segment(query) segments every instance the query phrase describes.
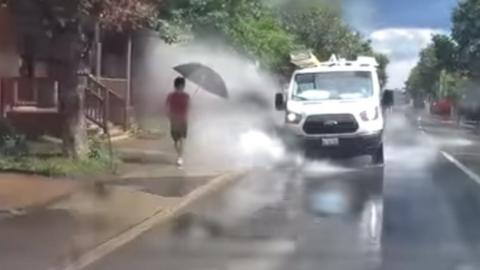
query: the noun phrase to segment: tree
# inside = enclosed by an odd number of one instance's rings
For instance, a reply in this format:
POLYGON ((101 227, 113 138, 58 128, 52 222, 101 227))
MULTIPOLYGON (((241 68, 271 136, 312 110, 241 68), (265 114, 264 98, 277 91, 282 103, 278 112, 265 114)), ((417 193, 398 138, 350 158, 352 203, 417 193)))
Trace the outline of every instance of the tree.
POLYGON ((296 47, 294 35, 283 29, 273 13, 263 1, 255 0, 234 0, 230 1, 218 0, 177 0, 168 2, 168 6, 160 16, 160 25, 169 25, 176 33, 165 33, 174 40, 179 28, 183 28, 185 32, 188 32, 197 39, 220 39, 240 52, 252 58, 257 59, 262 66, 273 71, 278 71, 288 64, 289 53, 296 47))
POLYGON ((381 88, 383 88, 385 87, 388 80, 387 67, 390 61, 386 55, 379 53, 374 53, 374 55, 376 59, 379 66, 378 67, 378 75, 380 83, 381 88))
POLYGON ((453 71, 457 70, 458 65, 457 56, 457 47, 454 41, 449 36, 441 34, 437 34, 432 37, 432 45, 435 51, 435 56, 438 62, 438 66, 440 69, 444 69, 448 71, 453 71))
POLYGON ((87 152, 84 107, 84 93, 86 85, 86 79, 78 74, 87 71, 89 66, 88 61, 92 45, 94 28, 97 23, 103 28, 120 31, 142 27, 147 19, 155 15, 157 2, 153 0, 26 0, 7 0, 16 17, 19 28, 24 36, 34 37, 34 40, 41 39, 48 43, 50 50, 49 56, 50 72, 59 82, 60 109, 64 119, 63 145, 65 155, 72 158, 84 158, 87 152))
POLYGON ((294 37, 283 29, 280 26, 274 18, 270 16, 261 16, 259 17, 244 17, 243 19, 239 19, 228 31, 230 32, 230 38, 238 49, 239 48, 249 55, 252 55, 256 57, 264 67, 274 71, 279 71, 286 65, 288 65, 289 57, 290 52, 294 49, 294 37))
POLYGON ((437 35, 432 36, 432 42, 427 48, 423 49, 420 53, 419 61, 414 69, 413 69, 407 82, 407 88, 412 94, 414 91, 416 96, 444 98, 445 97, 454 97, 459 96, 455 92, 462 77, 458 72, 457 45, 451 38, 445 35, 437 35))
POLYGON ((408 78, 405 84, 406 89, 409 94, 414 98, 424 97, 424 92, 422 88, 421 87, 419 70, 418 65, 411 70, 408 78))
POLYGON ((360 33, 351 28, 342 18, 341 9, 335 5, 319 4, 312 5, 307 2, 302 5, 299 5, 293 1, 280 7, 278 11, 283 24, 286 29, 297 35, 298 39, 308 47, 312 49, 317 56, 323 59, 327 59, 333 54, 350 59, 355 58, 359 55, 373 55, 373 51, 369 41, 363 38, 360 33))
POLYGON ((464 86, 467 80, 460 73, 456 72, 449 72, 445 69, 441 71, 439 78, 438 85, 439 96, 442 98, 448 98, 453 100, 457 100, 461 97, 464 86))
POLYGON ((412 96, 419 97, 436 97, 436 88, 440 72, 441 71, 438 67, 438 60, 436 56, 436 52, 433 45, 429 45, 427 48, 423 49, 420 53, 419 61, 414 69, 413 69, 407 82, 407 89, 411 92, 412 96))
POLYGON ((460 68, 470 75, 477 77, 480 75, 480 6, 480 0, 466 0, 464 1, 460 1, 453 13, 452 21, 453 25, 452 30, 452 38, 458 45, 458 60, 460 68))
POLYGON ((358 40, 359 35, 352 31, 335 12, 318 8, 305 9, 297 8, 284 11, 280 14, 283 26, 290 32, 295 33, 298 39, 308 47, 312 49, 314 54, 323 59, 328 59, 333 53, 343 57, 350 58, 358 53, 359 48, 364 49, 368 46, 363 47, 358 40))
POLYGON ((379 64, 378 71, 381 86, 384 87, 388 81, 387 68, 389 61, 388 56, 374 52, 369 40, 364 39, 361 34, 355 31, 343 21, 340 10, 337 5, 314 5, 306 3, 299 5, 295 2, 290 2, 279 8, 280 17, 285 28, 297 36, 297 40, 302 43, 307 47, 312 49, 314 54, 322 59, 327 59, 333 54, 350 59, 354 59, 361 55, 375 57, 379 64))

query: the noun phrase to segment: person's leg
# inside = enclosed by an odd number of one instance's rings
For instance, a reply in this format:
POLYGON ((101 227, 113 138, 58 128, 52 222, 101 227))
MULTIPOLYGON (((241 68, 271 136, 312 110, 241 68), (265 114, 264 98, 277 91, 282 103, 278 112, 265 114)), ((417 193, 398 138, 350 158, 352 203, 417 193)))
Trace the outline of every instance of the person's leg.
POLYGON ((179 156, 181 152, 180 145, 180 139, 177 139, 174 141, 174 145, 175 151, 177 155, 178 156, 179 156))
POLYGON ((180 138, 177 142, 177 164, 178 166, 182 166, 183 164, 183 139, 180 138))
POLYGON ((180 157, 184 156, 183 155, 184 141, 183 137, 182 139, 181 137, 177 142, 178 151, 177 152, 180 157))
POLYGON ((185 123, 179 123, 178 130, 179 135, 178 146, 178 158, 177 163, 179 166, 183 165, 183 159, 184 147, 184 143, 186 138, 187 132, 187 124, 185 123))
POLYGON ((177 155, 177 159, 176 162, 178 166, 180 166, 182 162, 181 157, 182 149, 181 140, 182 138, 178 123, 177 123, 173 121, 171 123, 171 135, 174 142, 174 148, 177 155))

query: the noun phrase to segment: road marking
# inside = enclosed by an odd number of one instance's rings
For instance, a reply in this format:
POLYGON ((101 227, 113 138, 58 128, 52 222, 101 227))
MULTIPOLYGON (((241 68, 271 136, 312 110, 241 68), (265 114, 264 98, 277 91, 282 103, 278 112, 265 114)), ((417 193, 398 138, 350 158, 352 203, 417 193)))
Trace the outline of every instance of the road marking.
POLYGON ((480 185, 480 176, 478 175, 463 164, 448 153, 444 151, 441 151, 441 154, 449 161, 462 171, 469 177, 478 184, 480 185))
MULTIPOLYGON (((478 184, 480 185, 480 176, 471 170, 466 166, 459 161, 446 151, 440 151, 440 152, 444 157, 445 158, 463 172, 470 178, 478 184)), ((434 141, 432 137, 427 133, 421 124, 420 123, 419 128, 421 131, 426 137, 427 138, 433 142, 434 141)), ((421 117, 419 117, 419 120, 421 120, 421 117)))
POLYGON ((459 156, 474 157, 480 157, 480 153, 471 153, 459 152, 455 152, 455 156, 459 156))

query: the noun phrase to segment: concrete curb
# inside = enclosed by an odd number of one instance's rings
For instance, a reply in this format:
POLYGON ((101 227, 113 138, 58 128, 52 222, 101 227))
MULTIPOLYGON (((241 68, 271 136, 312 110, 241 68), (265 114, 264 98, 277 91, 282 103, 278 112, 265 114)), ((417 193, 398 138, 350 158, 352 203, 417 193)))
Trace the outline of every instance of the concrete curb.
POLYGON ((116 136, 112 136, 110 139, 112 143, 122 141, 133 137, 133 135, 128 132, 129 133, 121 134, 116 136))
POLYGON ((177 205, 169 209, 164 209, 156 213, 124 231, 93 248, 85 252, 73 260, 68 261, 56 266, 49 268, 49 270, 75 270, 82 269, 106 256, 114 251, 118 248, 130 242, 155 226, 165 223, 179 216, 195 203, 214 193, 219 191, 245 176, 248 172, 242 171, 243 172, 227 173, 213 179, 206 184, 196 189, 183 197, 177 205))

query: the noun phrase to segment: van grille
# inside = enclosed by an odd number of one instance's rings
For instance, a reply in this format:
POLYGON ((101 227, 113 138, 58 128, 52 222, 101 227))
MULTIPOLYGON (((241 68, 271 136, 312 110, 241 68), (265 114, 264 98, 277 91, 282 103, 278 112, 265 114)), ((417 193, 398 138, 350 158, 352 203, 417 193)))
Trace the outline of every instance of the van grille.
POLYGON ((313 115, 308 117, 305 122, 303 129, 306 133, 310 135, 329 134, 336 134, 353 133, 357 131, 359 127, 353 115, 347 114, 336 114, 332 115, 313 115))

